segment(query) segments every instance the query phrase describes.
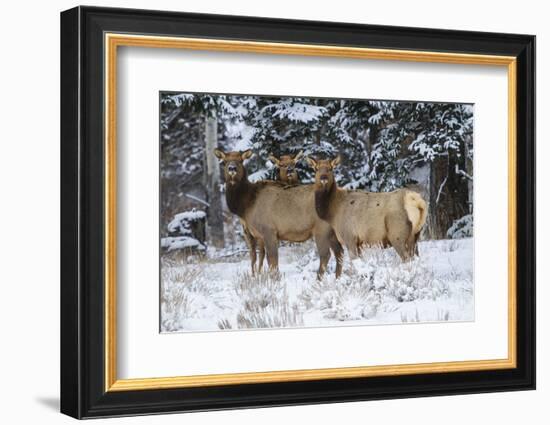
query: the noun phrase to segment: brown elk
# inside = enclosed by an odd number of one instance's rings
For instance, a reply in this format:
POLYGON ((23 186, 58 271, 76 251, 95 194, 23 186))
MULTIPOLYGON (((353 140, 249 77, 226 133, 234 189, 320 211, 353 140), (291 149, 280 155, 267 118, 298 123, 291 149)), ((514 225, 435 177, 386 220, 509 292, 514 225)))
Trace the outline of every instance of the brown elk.
MULTIPOLYGON (((286 185, 295 185, 299 183, 299 178, 296 169, 296 165, 303 155, 303 151, 300 151, 296 156, 292 157, 292 155, 282 155, 279 159, 272 155, 269 156, 270 161, 278 168, 278 181, 286 185)), ((255 249, 254 246, 258 245, 258 262, 257 269, 261 272, 265 256, 265 248, 263 245, 262 241, 255 241, 253 237, 246 228, 246 224, 241 220, 244 231, 244 235, 250 250, 252 263, 254 264, 256 257, 255 249)), ((254 266, 252 272, 254 275, 254 266)))
POLYGON ((239 216, 244 226, 251 252, 251 265, 254 274, 255 252, 256 243, 265 247, 269 269, 273 271, 278 271, 278 246, 279 240, 295 242, 303 242, 313 237, 315 241, 320 259, 319 269, 317 275, 319 279, 323 276, 332 251, 336 258, 336 277, 340 275, 342 268, 342 257, 343 249, 329 224, 317 216, 314 205, 315 201, 314 186, 310 185, 287 186, 268 182, 249 182, 246 169, 242 163, 252 155, 252 151, 238 152, 226 152, 216 149, 214 154, 224 162, 224 173, 226 185, 226 199, 229 210, 239 216))
POLYGON ((279 180, 284 183, 290 185, 299 184, 299 179, 298 174, 296 169, 296 165, 303 155, 303 151, 300 151, 296 156, 288 155, 282 155, 279 159, 272 155, 269 156, 269 160, 278 168, 279 172, 279 180))
POLYGON ((315 160, 308 157, 308 163, 315 169, 315 208, 318 216, 331 224, 340 243, 347 248, 352 260, 360 254, 361 247, 379 245, 384 247, 393 246, 403 261, 410 259, 414 254, 418 254, 417 247, 417 241, 420 232, 426 220, 427 212, 427 204, 418 193, 405 189, 400 189, 392 192, 380 193, 347 190, 339 188, 334 178, 334 169, 340 162, 340 156, 333 160, 315 160))

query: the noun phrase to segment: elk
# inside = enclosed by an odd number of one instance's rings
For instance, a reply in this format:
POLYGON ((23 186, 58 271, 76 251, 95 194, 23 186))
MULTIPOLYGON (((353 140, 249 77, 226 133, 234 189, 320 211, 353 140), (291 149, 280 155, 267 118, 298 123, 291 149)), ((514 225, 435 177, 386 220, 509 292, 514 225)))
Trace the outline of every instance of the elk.
POLYGON ((336 258, 336 277, 342 272, 342 257, 343 249, 330 225, 316 215, 314 204, 315 202, 314 185, 287 186, 265 181, 253 183, 249 181, 243 162, 252 156, 252 151, 238 152, 227 152, 217 149, 213 152, 223 162, 226 187, 226 199, 229 210, 240 218, 245 230, 251 252, 251 266, 254 274, 255 252, 256 243, 265 248, 270 271, 278 271, 278 245, 280 240, 295 242, 303 242, 314 237, 320 260, 317 276, 320 280, 325 272, 332 251, 336 258))
MULTIPOLYGON (((273 154, 269 156, 270 161, 277 167, 279 171, 278 175, 279 179, 278 181, 286 185, 295 185, 299 183, 299 178, 296 169, 296 165, 303 155, 303 151, 300 151, 296 156, 286 155, 281 156, 278 160, 273 154)), ((261 241, 255 241, 253 237, 246 228, 246 224, 242 221, 242 225, 244 230, 244 235, 251 253, 251 260, 254 265, 256 258, 255 246, 258 245, 258 271, 261 272, 265 256, 265 248, 261 241)), ((254 268, 253 266, 252 274, 254 274, 254 268)))
POLYGON ((282 155, 279 159, 272 155, 269 156, 269 160, 278 168, 279 172, 279 180, 283 183, 290 185, 294 185, 299 183, 299 179, 298 174, 296 169, 296 165, 303 155, 303 151, 300 151, 296 156, 288 155, 282 155))
POLYGON ((384 247, 392 246, 404 262, 414 255, 418 255, 417 244, 418 236, 427 218, 427 204, 418 193, 407 189, 401 189, 391 192, 381 193, 347 190, 338 187, 334 177, 334 169, 341 161, 340 156, 332 160, 316 160, 308 157, 308 162, 315 171, 315 209, 319 217, 328 222, 333 228, 340 243, 346 247, 351 259, 357 258, 363 246, 369 246, 380 245, 384 247))

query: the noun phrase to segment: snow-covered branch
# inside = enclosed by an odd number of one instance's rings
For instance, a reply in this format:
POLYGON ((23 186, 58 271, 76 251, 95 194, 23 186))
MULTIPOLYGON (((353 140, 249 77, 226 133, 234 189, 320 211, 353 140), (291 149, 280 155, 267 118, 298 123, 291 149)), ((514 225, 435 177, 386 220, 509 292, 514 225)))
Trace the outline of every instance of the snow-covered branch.
POLYGON ((458 164, 455 164, 455 173, 456 173, 470 180, 471 181, 473 181, 473 177, 468 174, 464 171, 460 169, 459 170, 458 164))
POLYGON ((189 198, 205 205, 209 207, 210 207, 210 204, 207 202, 197 197, 187 193, 187 194, 184 195, 189 198))

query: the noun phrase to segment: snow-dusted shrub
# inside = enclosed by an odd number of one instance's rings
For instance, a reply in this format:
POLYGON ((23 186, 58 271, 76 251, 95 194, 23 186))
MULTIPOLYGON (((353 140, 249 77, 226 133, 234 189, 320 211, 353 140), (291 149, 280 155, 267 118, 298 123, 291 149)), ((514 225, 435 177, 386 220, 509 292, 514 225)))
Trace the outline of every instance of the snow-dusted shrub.
POLYGON ((206 219, 206 214, 204 211, 193 208, 192 210, 176 214, 170 222, 167 227, 169 234, 175 234, 185 236, 189 236, 193 235, 193 231, 192 227, 193 223, 206 219))
POLYGON ((473 236, 473 214, 468 214, 459 219, 454 221, 452 225, 447 231, 447 236, 452 239, 459 239, 473 236))
POLYGON ((352 320, 371 319, 380 311, 386 313, 391 311, 393 304, 424 299, 434 300, 449 293, 449 285, 444 281, 436 278, 432 269, 428 268, 418 257, 408 262, 402 262, 393 250, 372 248, 364 251, 363 256, 352 261, 352 268, 338 280, 328 279, 314 283, 311 287, 304 290, 299 296, 304 311, 320 310, 324 318, 343 321, 352 320))
POLYGON ((457 239, 451 239, 447 240, 443 240, 439 241, 440 243, 438 244, 439 250, 443 253, 449 252, 453 252, 460 248, 460 241, 457 239))
POLYGON ((211 287, 206 280, 206 278, 202 269, 202 265, 200 264, 190 264, 185 267, 163 267, 162 272, 162 282, 164 282, 166 287, 182 286, 187 292, 200 293, 207 295, 209 295, 211 291, 211 287))
POLYGON ((315 309, 320 310, 324 318, 342 321, 351 320, 370 319, 376 315, 379 304, 379 299, 376 293, 372 289, 372 285, 369 279, 357 279, 343 278, 338 280, 328 279, 318 281, 309 288, 304 290, 299 296, 302 305, 306 310, 315 309))
POLYGON ((280 252, 281 276, 265 272, 253 277, 245 271, 250 270, 248 255, 217 251, 212 259, 210 247, 206 256, 162 256, 161 307, 161 328, 163 332, 203 330, 300 327, 305 326, 336 326, 344 324, 382 324, 393 323, 473 320, 473 302, 472 239, 421 241, 419 258, 403 263, 393 248, 384 249, 376 248, 365 249, 361 258, 350 261, 346 253, 343 275, 335 281, 333 270, 326 274, 323 281, 317 282, 316 275, 319 260, 313 243, 285 244, 280 252))
POLYGON ((191 317, 195 314, 193 307, 193 301, 184 287, 172 287, 168 290, 163 292, 161 296, 161 314, 162 320, 161 327, 162 331, 168 332, 173 331, 177 331, 181 329, 181 324, 182 320, 191 317))
POLYGON ((394 249, 386 249, 372 248, 365 251, 360 259, 354 260, 355 273, 361 278, 369 280, 376 293, 382 298, 391 298, 401 302, 412 301, 418 299, 434 299, 448 293, 448 284, 436 278, 432 269, 428 267, 422 258, 416 257, 406 262, 402 262, 394 249))
POLYGON ((206 281, 203 273, 199 267, 187 267, 184 269, 176 267, 162 267, 161 292, 161 327, 162 331, 177 331, 183 329, 185 320, 192 318, 196 318, 209 302, 211 290, 206 281))
MULTIPOLYGON (((421 315, 416 308, 413 313, 409 314, 408 312, 401 312, 400 316, 402 323, 419 323, 427 320, 421 315)), ((437 309, 435 317, 431 320, 439 322, 444 322, 450 320, 450 311, 447 309, 437 309)))
POLYGON ((319 263, 318 253, 313 240, 311 240, 301 243, 295 243, 289 244, 292 248, 287 259, 291 262, 297 264, 299 270, 303 270, 305 266, 311 263, 315 263, 315 267, 318 267, 319 263))
POLYGON ((235 292, 245 308, 253 310, 257 308, 264 308, 272 302, 286 296, 286 289, 280 278, 272 273, 266 272, 259 273, 254 276, 246 272, 238 274, 234 284, 235 292))
POLYGON ((207 249, 204 243, 205 235, 205 224, 206 214, 204 211, 193 208, 191 211, 185 211, 174 216, 167 227, 170 236, 161 238, 161 248, 168 252, 179 250, 187 251, 188 253, 196 251, 203 252, 207 249))
POLYGON ((217 324, 227 327, 235 323, 235 327, 240 328, 261 328, 284 327, 294 327, 303 325, 302 314, 298 311, 296 307, 290 305, 289 298, 286 291, 286 286, 279 275, 268 272, 263 272, 253 276, 248 273, 242 273, 238 274, 234 284, 235 292, 239 300, 241 306, 236 315, 235 321, 232 322, 227 319, 217 324))
POLYGON ((417 299, 435 299, 448 293, 449 288, 447 283, 435 278, 433 271, 426 266, 421 260, 415 259, 392 268, 380 268, 376 271, 374 279, 376 291, 382 296, 394 298, 399 302, 406 302, 413 301, 417 299))
POLYGON ((227 319, 222 319, 218 321, 218 328, 222 330, 227 329, 231 329, 233 328, 230 321, 227 319))
POLYGON ((303 319, 302 315, 295 306, 290 306, 288 299, 277 299, 272 301, 264 307, 247 308, 241 311, 237 315, 237 323, 239 328, 282 328, 303 326, 303 319))
POLYGON ((317 273, 319 266, 319 257, 316 249, 313 243, 307 242, 302 244, 296 244, 292 252, 291 260, 293 261, 296 266, 297 271, 302 274, 309 274, 317 273), (307 248, 304 250, 302 249, 307 248))
POLYGON ((380 246, 372 246, 374 247, 364 248, 362 251, 361 257, 354 260, 352 262, 355 272, 360 275, 369 275, 375 272, 379 268, 394 268, 399 267, 403 264, 395 249, 391 248, 385 249, 380 246))

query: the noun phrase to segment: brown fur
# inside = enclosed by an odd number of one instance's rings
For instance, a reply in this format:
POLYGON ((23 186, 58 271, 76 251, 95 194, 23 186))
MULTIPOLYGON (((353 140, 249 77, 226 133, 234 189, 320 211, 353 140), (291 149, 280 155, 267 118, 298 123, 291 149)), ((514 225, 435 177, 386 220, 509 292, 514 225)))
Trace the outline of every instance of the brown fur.
MULTIPOLYGON (((265 247, 270 270, 278 270, 278 240, 284 240, 294 242, 303 242, 314 237, 320 258, 318 277, 321 278, 325 271, 332 250, 336 257, 337 263, 336 275, 340 276, 342 260, 342 248, 329 224, 318 217, 314 207, 314 185, 287 186, 262 182, 252 183, 248 181, 246 170, 242 162, 251 155, 251 151, 225 153, 217 149, 214 154, 224 161, 224 172, 226 183, 226 195, 227 203, 231 211, 239 216, 249 238, 265 247)), ((252 269, 254 273, 254 264, 251 247, 252 269)))
POLYGON ((330 223, 333 228, 340 243, 348 249, 351 259, 360 254, 361 246, 369 246, 380 245, 384 247, 393 246, 404 261, 410 258, 417 252, 416 242, 420 231, 425 223, 427 214, 427 205, 419 194, 410 190, 402 189, 386 193, 377 193, 361 191, 352 191, 339 188, 335 182, 333 170, 340 162, 339 157, 334 160, 315 160, 308 158, 308 162, 316 170, 315 181, 315 208, 319 217, 330 223))
POLYGON ((299 177, 296 169, 296 165, 303 155, 303 151, 300 151, 296 156, 288 155, 283 155, 279 158, 277 158, 273 155, 269 156, 270 161, 273 162, 279 171, 279 180, 283 183, 290 185, 294 185, 299 183, 299 177))

